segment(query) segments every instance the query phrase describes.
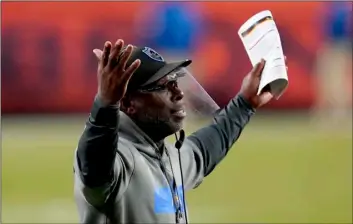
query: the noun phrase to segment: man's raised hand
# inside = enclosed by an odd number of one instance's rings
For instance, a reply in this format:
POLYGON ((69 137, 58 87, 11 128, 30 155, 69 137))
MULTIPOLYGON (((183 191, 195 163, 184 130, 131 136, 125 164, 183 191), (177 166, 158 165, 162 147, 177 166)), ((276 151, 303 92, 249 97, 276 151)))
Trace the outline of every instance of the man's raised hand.
POLYGON ((105 43, 103 51, 98 49, 94 49, 93 51, 98 61, 98 69, 97 73, 98 79, 98 95, 103 102, 108 105, 113 105, 118 104, 125 95, 128 83, 133 73, 137 70, 141 63, 138 59, 133 62, 130 66, 126 67, 126 64, 130 57, 132 52, 133 46, 129 44, 123 52, 121 52, 124 47, 124 40, 119 39, 112 48, 112 43, 108 41, 105 43))

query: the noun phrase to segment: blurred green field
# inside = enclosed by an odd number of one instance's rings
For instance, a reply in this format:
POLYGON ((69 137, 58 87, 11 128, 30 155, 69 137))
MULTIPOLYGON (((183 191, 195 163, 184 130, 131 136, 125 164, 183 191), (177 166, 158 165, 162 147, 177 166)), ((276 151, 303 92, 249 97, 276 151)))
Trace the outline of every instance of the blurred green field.
MULTIPOLYGON (((351 128, 329 130, 316 128, 310 124, 308 120, 299 116, 256 116, 245 130, 241 137, 227 157, 203 183, 199 188, 187 194, 191 222, 226 223, 330 223, 352 223, 352 135, 351 128)), ((83 128, 85 117, 32 117, 4 117, 2 123, 2 223, 77 223, 77 216, 73 196, 73 181, 72 170, 73 152, 83 128)))

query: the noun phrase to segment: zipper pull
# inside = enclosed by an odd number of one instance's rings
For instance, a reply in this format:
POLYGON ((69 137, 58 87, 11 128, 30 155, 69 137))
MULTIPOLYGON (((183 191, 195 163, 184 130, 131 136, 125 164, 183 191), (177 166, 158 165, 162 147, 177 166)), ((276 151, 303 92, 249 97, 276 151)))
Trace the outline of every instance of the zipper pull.
POLYGON ((177 217, 177 223, 181 223, 182 218, 183 220, 183 215, 180 209, 179 208, 176 215, 177 217))

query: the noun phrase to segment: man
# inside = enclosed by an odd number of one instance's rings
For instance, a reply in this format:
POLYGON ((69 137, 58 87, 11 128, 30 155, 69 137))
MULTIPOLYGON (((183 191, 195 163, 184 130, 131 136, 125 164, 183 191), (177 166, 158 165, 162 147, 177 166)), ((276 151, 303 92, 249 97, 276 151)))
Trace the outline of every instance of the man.
POLYGON ((324 125, 330 129, 337 127, 341 129, 347 124, 351 127, 352 122, 349 121, 352 119, 352 94, 350 77, 352 77, 352 16, 352 4, 349 2, 338 2, 326 2, 322 5, 324 14, 319 15, 322 23, 322 30, 323 43, 317 55, 317 71, 316 82, 318 85, 313 112, 313 120, 318 122, 320 126, 324 125))
POLYGON ((99 62, 98 71, 98 92, 76 151, 74 168, 75 176, 75 195, 81 223, 187 223, 187 209, 185 209, 184 191, 196 188, 225 156, 257 108, 269 102, 272 97, 271 92, 265 92, 258 96, 257 91, 265 61, 260 61, 245 78, 239 94, 223 109, 216 113, 214 123, 197 131, 184 139, 182 127, 186 114, 183 102, 184 95, 178 86, 178 80, 182 75, 179 71, 190 64, 190 60, 174 63, 166 63, 158 53, 148 47, 140 48, 129 45, 125 48, 123 40, 118 40, 113 47, 109 41, 105 43, 103 51, 97 49, 93 50, 99 62), (167 145, 163 139, 180 131, 180 137, 175 146, 167 145))

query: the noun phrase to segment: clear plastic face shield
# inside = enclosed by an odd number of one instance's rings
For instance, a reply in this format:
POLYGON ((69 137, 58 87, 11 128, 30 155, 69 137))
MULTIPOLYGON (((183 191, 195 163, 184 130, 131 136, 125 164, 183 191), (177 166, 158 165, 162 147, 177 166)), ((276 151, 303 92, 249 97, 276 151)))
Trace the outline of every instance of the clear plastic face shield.
POLYGON ((195 126, 191 123, 197 123, 196 125, 203 123, 210 123, 215 114, 220 108, 217 104, 206 91, 198 82, 194 76, 185 68, 181 68, 177 70, 170 73, 166 76, 161 79, 155 84, 139 91, 145 92, 162 91, 172 87, 178 87, 184 94, 183 101, 185 105, 185 110, 187 114, 186 121, 186 126, 190 125, 195 126))
POLYGON ((181 75, 178 79, 178 86, 180 90, 185 94, 183 99, 186 107, 186 111, 188 115, 187 117, 189 121, 197 120, 201 121, 210 122, 216 113, 220 108, 217 104, 196 79, 186 68, 183 68, 179 71, 181 75))

